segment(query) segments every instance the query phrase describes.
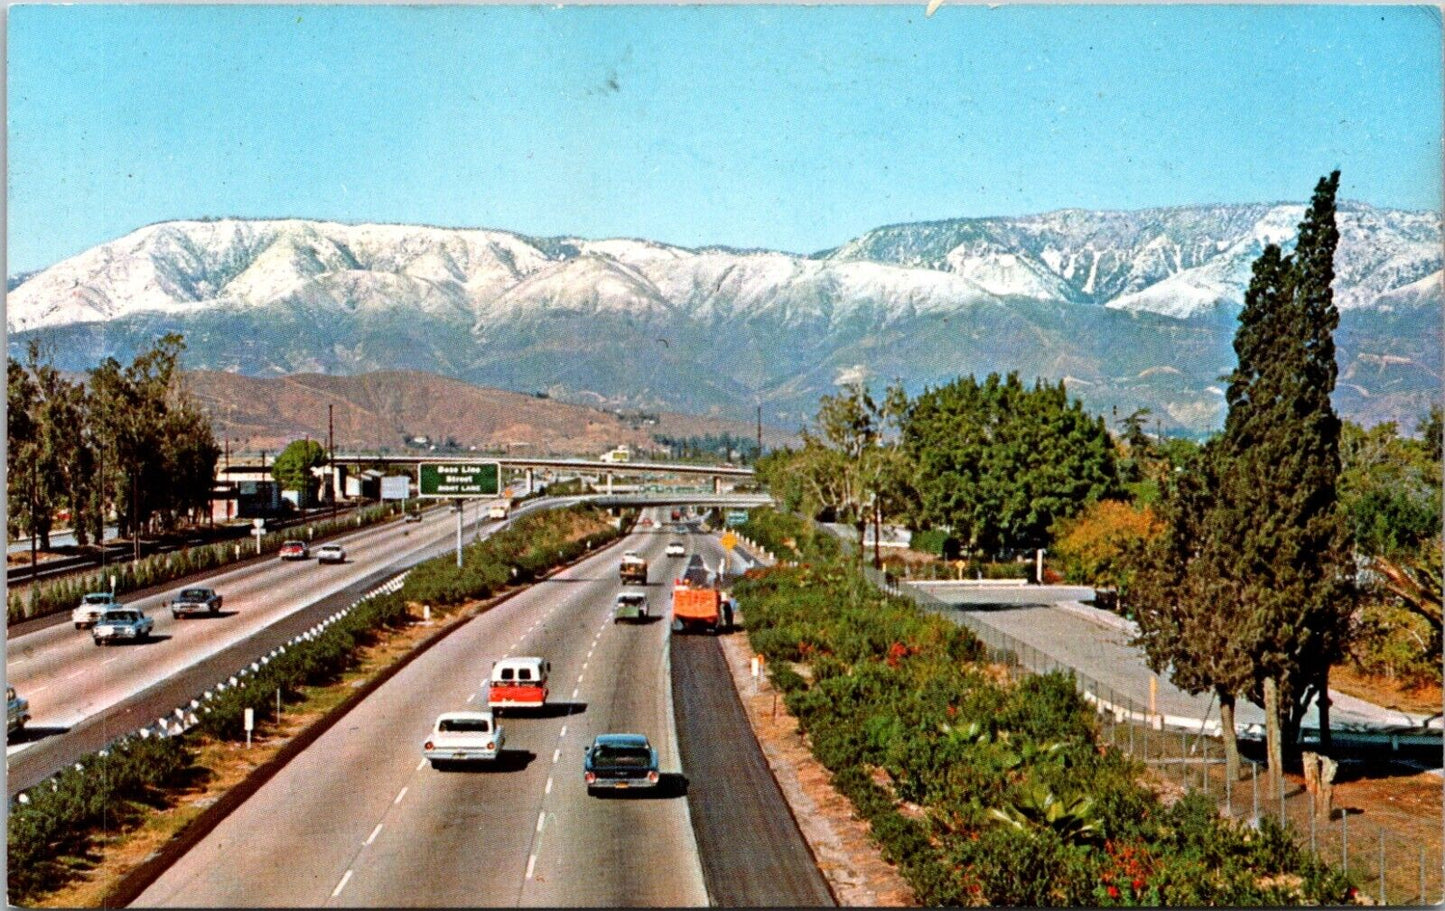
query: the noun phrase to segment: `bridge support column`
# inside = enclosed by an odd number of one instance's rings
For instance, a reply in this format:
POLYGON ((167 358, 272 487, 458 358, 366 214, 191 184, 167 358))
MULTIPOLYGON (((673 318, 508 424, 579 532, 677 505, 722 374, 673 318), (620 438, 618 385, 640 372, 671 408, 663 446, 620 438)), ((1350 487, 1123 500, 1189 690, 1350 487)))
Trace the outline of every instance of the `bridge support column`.
POLYGON ((609 471, 606 476, 606 494, 610 496, 613 494, 613 474, 609 471))
POLYGON ((718 496, 721 492, 721 477, 715 475, 712 480, 713 482, 713 493, 718 496))
POLYGON ((534 469, 529 467, 525 469, 526 485, 527 494, 529 495, 534 492, 534 469))

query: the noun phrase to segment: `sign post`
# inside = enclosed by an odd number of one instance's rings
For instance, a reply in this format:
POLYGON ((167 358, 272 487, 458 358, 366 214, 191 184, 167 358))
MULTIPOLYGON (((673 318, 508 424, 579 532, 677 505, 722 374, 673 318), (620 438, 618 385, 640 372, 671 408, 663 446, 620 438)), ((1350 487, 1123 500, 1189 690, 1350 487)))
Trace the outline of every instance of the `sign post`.
POLYGON ((418 464, 418 496, 422 498, 449 498, 453 500, 457 518, 456 564, 459 569, 462 565, 463 507, 466 498, 491 498, 497 496, 501 487, 501 473, 499 461, 484 462, 423 462, 418 464))
POLYGON ((262 538, 265 533, 265 523, 263 518, 254 518, 253 523, 252 535, 256 538, 256 552, 258 556, 262 554, 262 538))
POLYGON ((244 728, 246 733, 247 747, 251 747, 252 736, 252 732, 254 728, 254 708, 244 708, 244 728))

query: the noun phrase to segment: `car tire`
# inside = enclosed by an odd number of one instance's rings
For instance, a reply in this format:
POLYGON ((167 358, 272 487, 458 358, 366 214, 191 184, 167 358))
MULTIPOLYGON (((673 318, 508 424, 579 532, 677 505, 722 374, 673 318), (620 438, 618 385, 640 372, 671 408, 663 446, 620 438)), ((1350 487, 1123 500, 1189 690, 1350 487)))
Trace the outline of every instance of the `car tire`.
POLYGON ((672 624, 672 632, 677 633, 681 633, 683 629, 683 623, 679 620, 674 620, 672 624))
POLYGON ((211 607, 209 613, 214 616, 219 613, 220 608, 219 604, 211 607))
POLYGON ((173 611, 173 619, 178 621, 182 618, 182 614, 173 611))
POLYGON ((95 646, 99 647, 103 645, 104 643, 103 641, 99 639, 95 639, 94 642, 95 646))
POLYGON ((589 797, 595 797, 599 796, 599 789, 589 785, 587 788, 587 793, 589 797))
POLYGON ((85 623, 75 623, 74 625, 76 630, 81 630, 85 628, 85 623))

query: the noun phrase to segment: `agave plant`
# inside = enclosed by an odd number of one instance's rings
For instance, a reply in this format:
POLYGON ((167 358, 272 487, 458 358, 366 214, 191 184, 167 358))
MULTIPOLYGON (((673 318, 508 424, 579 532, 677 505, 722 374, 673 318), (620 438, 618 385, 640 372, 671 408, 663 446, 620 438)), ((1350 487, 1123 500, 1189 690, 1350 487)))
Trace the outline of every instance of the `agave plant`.
POLYGON ((1092 842, 1103 838, 1102 828, 1095 810, 1095 801, 1090 797, 1081 795, 1067 801, 1060 798, 1044 785, 1035 784, 1023 791, 1019 798, 1005 808, 991 808, 987 814, 996 821, 1022 831, 1050 829, 1066 842, 1092 842))

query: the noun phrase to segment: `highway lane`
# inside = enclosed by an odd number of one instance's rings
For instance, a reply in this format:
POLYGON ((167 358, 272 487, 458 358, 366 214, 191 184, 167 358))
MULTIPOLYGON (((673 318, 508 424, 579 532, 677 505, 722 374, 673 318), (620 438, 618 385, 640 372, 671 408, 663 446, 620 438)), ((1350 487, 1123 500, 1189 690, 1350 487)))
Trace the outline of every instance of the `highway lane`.
POLYGON ((618 556, 624 548, 639 548, 653 563, 651 594, 655 614, 666 606, 659 565, 665 535, 639 533, 509 600, 456 631, 393 678, 278 774, 140 896, 137 906, 256 906, 707 905, 685 800, 678 797, 608 800, 588 797, 581 776, 581 750, 597 731, 626 730, 648 733, 661 753, 664 771, 679 772, 667 679, 667 624, 621 625, 611 622, 618 556), (492 661, 507 655, 541 654, 553 664, 551 692, 560 709, 538 717, 504 716, 508 753, 500 769, 439 772, 422 763, 419 748, 438 712, 481 702, 492 661))
MULTIPOLYGON (((7 790, 12 795, 115 738, 148 724, 337 610, 403 568, 454 549, 457 517, 446 510, 435 510, 421 523, 390 523, 341 537, 348 550, 348 563, 321 567, 313 561, 285 564, 275 558, 215 574, 206 581, 227 596, 221 616, 175 621, 156 607, 180 585, 165 589, 165 594, 131 600, 157 616, 157 631, 172 638, 158 642, 97 648, 86 631, 75 631, 65 618, 7 640, 7 677, 32 704, 33 723, 7 745, 7 790)), ((509 523, 477 521, 478 509, 467 509, 465 537, 485 536, 509 523)), ((513 520, 532 511, 569 505, 572 498, 544 498, 523 504, 513 511, 513 520)))
POLYGON ((30 701, 34 725, 70 727, 141 690, 274 623, 297 610, 444 539, 455 520, 440 510, 421 523, 392 522, 336 538, 347 548, 347 563, 322 566, 314 559, 290 562, 274 559, 223 572, 197 583, 213 587, 224 596, 223 611, 217 616, 175 620, 163 605, 181 586, 145 598, 121 598, 129 606, 140 607, 155 620, 152 642, 96 647, 88 630, 77 630, 69 623, 57 624, 6 641, 6 670, 8 682, 30 701))

